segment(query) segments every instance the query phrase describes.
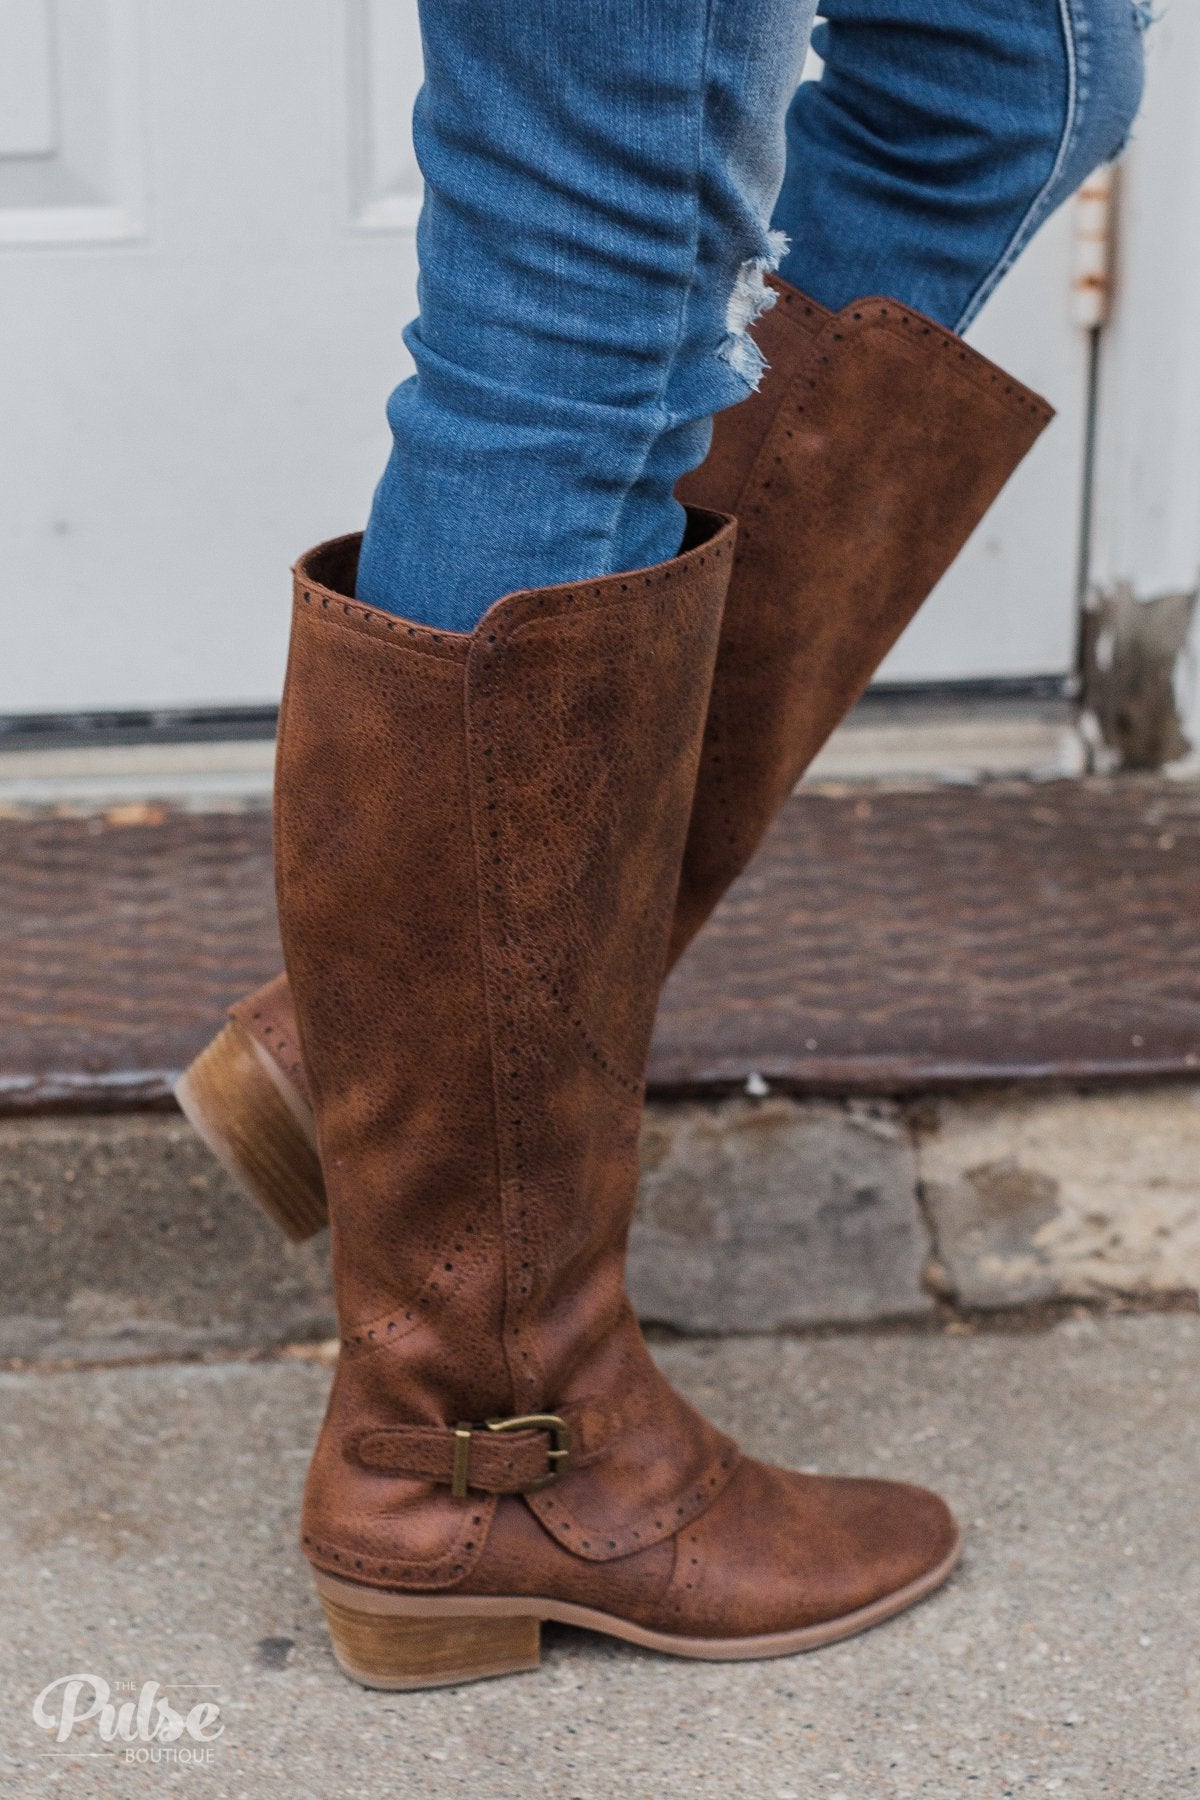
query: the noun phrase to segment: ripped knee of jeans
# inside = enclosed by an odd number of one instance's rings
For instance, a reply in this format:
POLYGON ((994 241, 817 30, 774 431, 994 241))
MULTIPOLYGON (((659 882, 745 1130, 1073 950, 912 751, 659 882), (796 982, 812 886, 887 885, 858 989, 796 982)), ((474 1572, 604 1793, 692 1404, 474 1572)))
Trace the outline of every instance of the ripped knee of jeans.
POLYGON ((761 350, 751 334, 751 326, 776 303, 776 294, 766 281, 766 276, 776 270, 790 245, 786 234, 777 230, 768 230, 765 251, 742 262, 737 270, 727 304, 725 320, 726 334, 719 347, 718 354, 746 384, 750 391, 757 390, 767 366, 761 350))

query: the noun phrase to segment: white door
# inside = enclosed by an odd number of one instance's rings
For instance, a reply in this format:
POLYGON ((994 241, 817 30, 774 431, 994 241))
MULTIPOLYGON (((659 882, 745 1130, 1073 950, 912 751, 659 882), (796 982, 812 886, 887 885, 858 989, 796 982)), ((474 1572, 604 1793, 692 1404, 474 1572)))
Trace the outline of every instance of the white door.
MULTIPOLYGON (((421 71, 413 0, 0 0, 0 543, 3 551, 0 715, 269 703, 282 679, 290 558, 316 537, 361 525, 386 452, 385 396, 408 368, 399 333, 414 306, 414 227, 420 191, 407 125, 421 71)), ((973 335, 981 346, 1056 401, 1061 419, 884 670, 894 679, 1064 672, 1071 666, 1085 387, 1085 347, 1068 322, 1069 225, 1064 220, 1047 235, 973 335)))

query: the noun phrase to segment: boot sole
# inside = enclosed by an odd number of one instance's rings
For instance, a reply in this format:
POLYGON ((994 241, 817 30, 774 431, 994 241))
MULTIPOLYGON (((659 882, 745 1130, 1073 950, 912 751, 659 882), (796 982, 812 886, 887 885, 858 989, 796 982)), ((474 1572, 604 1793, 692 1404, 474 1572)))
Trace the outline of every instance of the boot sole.
POLYGON ((329 1223, 327 1201, 317 1152, 313 1116, 304 1099, 261 1046, 232 1019, 180 1077, 173 1092, 191 1126, 244 1191, 294 1243, 304 1242, 329 1223))
POLYGON ((314 1570, 315 1582, 329 1628, 334 1656, 344 1673, 366 1688, 408 1690, 452 1685, 535 1669, 539 1666, 541 1624, 548 1621, 582 1628, 666 1654, 705 1661, 760 1660, 808 1652, 853 1636, 887 1620, 929 1595, 946 1581, 962 1555, 959 1536, 942 1562, 906 1587, 839 1618, 790 1631, 734 1639, 679 1636, 649 1629, 585 1606, 541 1597, 447 1596, 415 1595, 369 1589, 314 1570))

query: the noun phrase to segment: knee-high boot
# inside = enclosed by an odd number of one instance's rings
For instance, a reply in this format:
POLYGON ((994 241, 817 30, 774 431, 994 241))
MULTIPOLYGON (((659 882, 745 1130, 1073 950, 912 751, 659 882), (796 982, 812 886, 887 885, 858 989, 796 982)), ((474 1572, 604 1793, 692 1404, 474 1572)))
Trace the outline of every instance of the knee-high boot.
POLYGON ((679 557, 656 569, 502 599, 468 638, 407 624, 353 601, 354 543, 328 545, 300 562, 277 767, 277 869, 281 928, 330 1202, 341 1353, 306 1488, 302 1531, 342 1666, 371 1685, 421 1686, 507 1672, 535 1663, 542 1619, 566 1620, 680 1654, 715 1658, 783 1654, 856 1631, 910 1603, 946 1577, 958 1551, 955 1524, 936 1496, 901 1484, 798 1475, 747 1459, 672 1389, 649 1355, 623 1289, 624 1247, 635 1195, 644 1066, 675 906, 733 551, 733 524, 697 510, 679 557))

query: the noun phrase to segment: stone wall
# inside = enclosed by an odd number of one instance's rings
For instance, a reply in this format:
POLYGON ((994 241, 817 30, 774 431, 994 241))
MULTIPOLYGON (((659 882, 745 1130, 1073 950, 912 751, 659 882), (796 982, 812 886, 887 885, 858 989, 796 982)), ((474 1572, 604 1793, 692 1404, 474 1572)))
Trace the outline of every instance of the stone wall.
MULTIPOLYGON (((908 1104, 767 1098, 650 1104, 643 1137, 643 1189, 630 1247, 630 1289, 645 1320, 689 1332, 743 1332, 928 1317, 937 1294, 969 1309, 1110 1296, 1167 1297, 1200 1289, 1200 1086, 1163 1086, 1101 1093, 992 1093, 908 1104)), ((289 1246, 241 1195, 180 1118, 167 1113, 9 1121, 0 1126, 0 1359, 121 1358, 252 1347, 330 1335, 334 1331, 324 1236, 303 1247, 289 1246)))

